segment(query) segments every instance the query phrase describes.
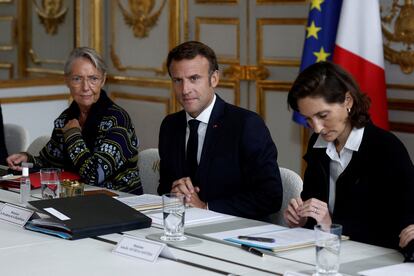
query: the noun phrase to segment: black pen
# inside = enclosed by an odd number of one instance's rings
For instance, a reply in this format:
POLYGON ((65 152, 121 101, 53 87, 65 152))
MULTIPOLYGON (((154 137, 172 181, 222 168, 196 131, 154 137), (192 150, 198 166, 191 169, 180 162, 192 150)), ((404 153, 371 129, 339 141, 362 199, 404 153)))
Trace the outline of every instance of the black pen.
POLYGON ((263 242, 272 243, 276 241, 272 238, 261 237, 247 236, 239 236, 237 237, 238 239, 249 240, 263 242))
POLYGON ((242 249, 253 254, 258 256, 263 257, 263 253, 259 250, 253 247, 252 247, 242 244, 241 246, 241 250, 242 249))

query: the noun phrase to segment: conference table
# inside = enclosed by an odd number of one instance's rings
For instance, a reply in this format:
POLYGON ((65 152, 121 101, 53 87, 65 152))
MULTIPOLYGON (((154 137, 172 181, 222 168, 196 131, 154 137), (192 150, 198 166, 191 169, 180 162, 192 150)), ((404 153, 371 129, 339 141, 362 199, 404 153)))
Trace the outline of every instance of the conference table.
MULTIPOLYGON (((228 220, 221 220, 216 223, 199 224, 195 226, 186 227, 186 235, 197 242, 193 244, 181 244, 177 242, 168 244, 169 249, 176 259, 170 259, 159 257, 154 263, 130 257, 121 256, 112 252, 116 245, 125 235, 129 235, 142 238, 147 238, 163 232, 160 227, 153 226, 148 228, 90 238, 71 241, 27 230, 23 228, 0 220, 0 275, 155 275, 198 275, 283 275, 288 272, 298 272, 304 275, 312 275, 315 271, 315 248, 311 247, 291 250, 275 253, 266 251, 263 257, 257 256, 243 250, 238 246, 225 242, 206 237, 205 233, 243 228, 263 224, 263 222, 234 217, 228 220)), ((399 263, 403 261, 402 255, 395 250, 346 240, 341 243, 341 261, 340 272, 344 275, 357 275, 358 271, 399 263)), ((12 191, 0 190, 0 201, 18 205, 19 194, 12 191)), ((34 200, 39 197, 39 192, 35 190, 32 194, 34 200)))

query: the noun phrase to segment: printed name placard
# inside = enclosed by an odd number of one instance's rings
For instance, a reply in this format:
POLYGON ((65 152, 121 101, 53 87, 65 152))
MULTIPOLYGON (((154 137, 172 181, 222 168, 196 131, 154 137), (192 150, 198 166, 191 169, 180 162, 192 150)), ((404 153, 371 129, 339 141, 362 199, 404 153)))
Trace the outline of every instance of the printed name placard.
POLYGON ((126 235, 124 235, 122 239, 118 243, 113 252, 117 254, 145 260, 151 262, 155 262, 159 255, 171 259, 175 259, 174 255, 171 252, 165 244, 137 237, 126 235))
POLYGON ((5 203, 1 209, 0 214, 0 220, 4 221, 23 227, 30 218, 33 215, 34 211, 18 206, 5 203))

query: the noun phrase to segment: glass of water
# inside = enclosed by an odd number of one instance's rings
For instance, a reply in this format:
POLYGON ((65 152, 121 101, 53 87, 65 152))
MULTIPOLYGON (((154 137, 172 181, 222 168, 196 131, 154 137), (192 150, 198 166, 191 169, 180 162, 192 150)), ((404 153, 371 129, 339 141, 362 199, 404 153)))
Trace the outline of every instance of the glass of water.
POLYGON ((185 208, 185 196, 181 194, 171 193, 162 195, 163 205, 163 213, 164 235, 160 238, 165 241, 182 241, 186 239, 184 235, 185 208))
POLYGON ((57 168, 45 168, 40 170, 41 189, 42 197, 43 199, 47 199, 58 198, 60 194, 60 182, 61 170, 57 168))
POLYGON ((340 247, 342 231, 342 225, 336 224, 331 224, 330 226, 322 225, 317 225, 314 227, 316 238, 316 275, 321 276, 333 276, 342 275, 338 273, 340 263, 339 259, 340 255, 340 247))

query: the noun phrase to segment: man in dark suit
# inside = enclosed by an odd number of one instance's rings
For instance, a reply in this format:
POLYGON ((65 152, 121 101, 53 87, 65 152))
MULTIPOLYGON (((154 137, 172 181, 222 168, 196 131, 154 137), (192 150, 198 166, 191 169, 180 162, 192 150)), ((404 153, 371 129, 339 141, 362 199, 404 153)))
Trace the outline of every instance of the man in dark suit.
POLYGON ((5 138, 4 128, 2 112, 1 105, 0 107, 0 164, 3 165, 7 165, 6 159, 8 156, 8 152, 6 147, 5 138))
POLYGON ((176 97, 184 110, 167 116, 162 123, 159 136, 160 176, 159 194, 174 192, 185 194, 188 202, 192 206, 243 217, 264 220, 271 214, 279 210, 282 202, 282 188, 280 174, 277 162, 277 149, 263 120, 255 113, 224 102, 214 91, 219 81, 218 64, 214 50, 199 42, 191 41, 179 45, 170 51, 167 60, 167 65, 176 97))

